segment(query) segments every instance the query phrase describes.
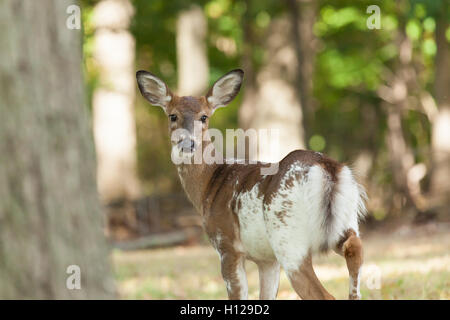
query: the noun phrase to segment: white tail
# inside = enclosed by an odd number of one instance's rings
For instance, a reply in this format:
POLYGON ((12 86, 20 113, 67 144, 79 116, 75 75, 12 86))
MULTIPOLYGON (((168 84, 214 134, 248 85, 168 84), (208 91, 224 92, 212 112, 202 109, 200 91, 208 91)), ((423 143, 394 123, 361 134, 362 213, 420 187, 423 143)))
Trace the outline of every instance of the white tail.
MULTIPOLYGON (((202 216, 205 230, 221 259, 221 269, 230 299, 247 299, 247 284, 244 263, 247 258, 258 264, 260 276, 260 299, 275 299, 278 290, 280 266, 284 267, 294 289, 302 299, 334 299, 320 284, 312 267, 312 253, 332 249, 345 257, 350 275, 349 299, 359 299, 359 276, 362 263, 362 245, 359 238, 358 221, 365 213, 364 203, 365 195, 363 188, 356 182, 349 168, 317 152, 299 150, 292 152, 279 162, 277 174, 271 175, 261 175, 262 163, 252 164, 203 163, 193 164, 180 163, 177 168, 183 187, 195 207, 202 216)), ((143 71, 137 72, 137 79, 142 95, 153 104, 161 106, 169 117, 169 129, 172 134, 182 128, 185 133, 172 141, 173 150, 187 157, 194 157, 196 153, 212 147, 207 131, 209 118, 217 108, 225 106, 238 94, 243 77, 243 70, 233 70, 218 80, 204 97, 178 97, 170 91, 163 81, 150 73, 143 71), (194 134, 194 123, 200 123, 203 143, 199 144, 194 134)))

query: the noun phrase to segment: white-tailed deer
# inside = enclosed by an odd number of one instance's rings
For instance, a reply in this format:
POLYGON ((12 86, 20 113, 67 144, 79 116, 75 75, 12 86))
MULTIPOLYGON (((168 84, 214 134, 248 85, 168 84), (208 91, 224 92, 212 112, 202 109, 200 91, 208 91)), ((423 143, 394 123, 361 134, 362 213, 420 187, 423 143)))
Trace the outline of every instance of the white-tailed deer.
MULTIPOLYGON (((254 261, 259 269, 260 299, 275 299, 278 291, 280 266, 284 268, 294 289, 302 299, 333 299, 318 280, 312 267, 312 254, 332 249, 345 257, 349 273, 349 299, 360 299, 359 279, 362 262, 362 246, 358 230, 358 221, 365 213, 364 201, 365 193, 353 176, 349 168, 317 152, 298 150, 292 152, 279 162, 279 171, 273 175, 261 175, 260 170, 264 164, 232 164, 222 163, 178 164, 177 169, 185 192, 202 217, 205 231, 220 257, 222 274, 230 299, 246 299, 248 294, 244 263, 246 259, 254 261)), ((205 97, 180 97, 172 93, 164 82, 149 72, 139 70, 136 75, 141 94, 152 104, 162 107, 169 119, 169 133, 181 128, 187 133, 172 141, 172 148, 186 157, 193 157, 196 152, 201 152, 212 144, 207 132, 209 119, 217 109, 226 105, 238 94, 243 78, 243 71, 238 69, 228 73, 216 81, 205 97), (194 124, 201 124, 202 144, 194 135, 194 124)))

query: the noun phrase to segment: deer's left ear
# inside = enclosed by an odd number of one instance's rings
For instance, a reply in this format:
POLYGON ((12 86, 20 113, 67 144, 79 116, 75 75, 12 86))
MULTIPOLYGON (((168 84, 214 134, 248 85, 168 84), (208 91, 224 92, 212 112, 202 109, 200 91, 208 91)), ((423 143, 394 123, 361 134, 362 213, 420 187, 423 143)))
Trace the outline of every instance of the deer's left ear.
POLYGON ((206 96, 208 102, 213 110, 225 106, 233 100, 239 92, 243 79, 244 73, 242 69, 236 69, 229 72, 216 81, 208 92, 206 96))

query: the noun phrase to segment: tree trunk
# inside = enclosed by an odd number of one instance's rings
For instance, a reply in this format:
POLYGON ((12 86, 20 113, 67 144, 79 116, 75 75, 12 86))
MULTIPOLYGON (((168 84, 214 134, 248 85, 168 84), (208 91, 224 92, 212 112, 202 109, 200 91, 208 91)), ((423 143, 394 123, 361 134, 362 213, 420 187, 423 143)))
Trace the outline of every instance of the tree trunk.
POLYGON ((207 21, 201 8, 194 4, 190 9, 182 11, 178 16, 177 27, 177 35, 176 39, 177 51, 178 77, 178 95, 189 95, 196 96, 206 94, 209 73, 208 68, 208 63, 205 40, 207 32, 207 21))
POLYGON ((136 167, 136 133, 134 113, 135 85, 135 44, 134 39, 128 29, 133 13, 133 7, 129 0, 102 0, 94 7, 94 18, 95 36, 94 57, 98 63, 100 84, 95 90, 93 99, 94 119, 94 132, 97 156, 97 174, 99 191, 102 201, 107 203, 117 200, 139 198, 140 190, 136 167))
MULTIPOLYGON (((384 107, 387 114, 387 134, 386 138, 390 159, 394 193, 391 204, 397 214, 408 210, 417 212, 421 210, 420 199, 415 192, 415 184, 408 180, 408 176, 415 164, 414 154, 404 135, 402 125, 403 114, 408 104, 408 99, 411 92, 415 91, 417 86, 417 75, 412 64, 412 58, 413 50, 411 40, 407 37, 406 30, 406 20, 402 18, 400 19, 395 41, 399 51, 398 58, 395 62, 392 74, 389 74, 386 80, 387 85, 379 88, 378 92, 381 98, 385 100, 384 107)), ((397 4, 397 13, 399 17, 404 17, 406 5, 406 1, 399 1, 397 4)))
POLYGON ((110 270, 107 260, 108 250, 102 231, 102 218, 96 190, 94 152, 82 86, 80 30, 71 30, 66 27, 66 10, 74 1, 51 0, 35 1, 4 0, 0 4, 0 122, 0 299, 37 299, 110 298, 114 296, 110 270), (65 272, 70 265, 80 266, 81 289, 69 290, 65 283, 69 275, 65 272))
POLYGON ((313 30, 317 14, 317 1, 311 0, 287 0, 289 11, 291 16, 294 44, 297 62, 299 68, 296 82, 303 113, 303 126, 305 133, 305 141, 312 133, 308 125, 314 122, 314 110, 312 94, 313 86, 313 79, 316 49, 316 39, 313 30))
MULTIPOLYGON (((247 83, 242 105, 239 112, 240 126, 245 129, 253 128, 257 130, 261 129, 276 130, 279 136, 273 143, 265 144, 260 143, 257 158, 263 161, 278 161, 291 151, 305 147, 304 140, 304 133, 302 123, 303 112, 297 88, 299 66, 293 41, 293 34, 285 31, 292 30, 292 21, 286 15, 273 20, 270 26, 264 42, 266 46, 266 55, 264 64, 254 77, 255 80, 247 83)), ((245 39, 245 43, 252 43, 255 39, 245 39)), ((251 56, 251 51, 247 50, 246 54, 251 56)), ((244 60, 248 66, 249 57, 244 60)), ((250 35, 250 31, 243 34, 250 35)), ((253 78, 250 73, 249 78, 253 78)))
POLYGON ((450 196, 450 100, 450 45, 445 35, 446 31, 449 27, 448 13, 449 7, 447 1, 442 1, 443 7, 437 20, 436 29, 436 37, 437 49, 435 61, 435 98, 439 110, 432 124, 432 151, 433 167, 431 181, 431 189, 433 200, 449 214, 450 196))

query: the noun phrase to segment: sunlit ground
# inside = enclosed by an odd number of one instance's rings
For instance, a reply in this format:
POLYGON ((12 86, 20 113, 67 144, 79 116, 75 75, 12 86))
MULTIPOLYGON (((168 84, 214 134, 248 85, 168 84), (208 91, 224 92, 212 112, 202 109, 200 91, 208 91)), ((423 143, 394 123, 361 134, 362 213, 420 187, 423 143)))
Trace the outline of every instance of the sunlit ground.
MULTIPOLYGON (((363 237, 365 252, 365 265, 362 278, 361 289, 363 299, 450 299, 450 227, 446 224, 430 224, 424 227, 403 227, 391 232, 375 232, 363 237)), ((129 252, 115 251, 113 255, 117 285, 122 298, 127 299, 227 299, 226 290, 220 275, 218 254, 210 246, 197 246, 129 252)), ((327 289, 338 299, 347 299, 348 277, 344 259, 331 251, 328 255, 315 257, 314 264, 317 275, 327 289)), ((256 265, 249 261, 246 266, 248 277, 250 299, 258 299, 258 275, 256 265)), ((297 296, 291 287, 286 276, 282 272, 278 299, 297 299, 297 296)))

